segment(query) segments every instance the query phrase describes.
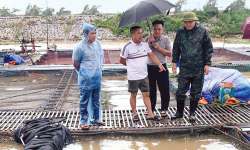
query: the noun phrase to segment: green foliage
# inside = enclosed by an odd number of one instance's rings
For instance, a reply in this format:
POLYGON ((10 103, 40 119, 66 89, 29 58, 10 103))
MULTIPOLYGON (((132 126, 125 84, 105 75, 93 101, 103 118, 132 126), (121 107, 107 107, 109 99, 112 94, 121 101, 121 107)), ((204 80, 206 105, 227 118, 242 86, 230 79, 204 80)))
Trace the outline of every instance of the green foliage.
POLYGON ((178 0, 178 2, 174 5, 176 5, 174 13, 177 14, 181 12, 182 6, 183 5, 187 3, 187 0, 178 0))
POLYGON ((69 25, 73 23, 72 22, 69 18, 69 20, 67 20, 67 24, 69 25))
POLYGON ((67 27, 65 31, 66 33, 70 33, 69 32, 71 28, 69 27, 67 27))
POLYGON ((197 17, 199 18, 199 22, 209 22, 209 21, 212 17, 217 15, 218 13, 218 11, 195 11, 197 17))
POLYGON ((212 32, 217 33, 222 33, 222 31, 217 28, 223 28, 227 30, 227 32, 232 33, 236 33, 241 34, 240 27, 241 29, 242 24, 243 24, 245 19, 250 16, 250 10, 248 9, 239 10, 226 12, 225 12, 218 14, 217 17, 219 19, 216 23, 216 24, 218 27, 212 32))
POLYGON ((0 9, 0 14, 4 16, 11 16, 10 10, 8 8, 2 7, 4 8, 0 9))
MULTIPOLYGON (((141 27, 143 31, 144 32, 143 37, 145 37, 149 35, 149 29, 148 25, 147 20, 143 20, 135 24, 119 28, 118 27, 122 14, 118 14, 118 15, 107 19, 106 21, 99 20, 95 20, 95 24, 97 27, 101 27, 108 28, 112 31, 114 35, 119 36, 126 37, 130 37, 130 27, 133 26, 137 25, 141 27)), ((183 26, 183 21, 182 23, 181 18, 172 18, 163 14, 159 14, 161 15, 156 15, 147 19, 149 23, 151 29, 152 27, 151 23, 155 20, 159 19, 164 21, 165 23, 164 25, 165 31, 175 31, 179 28, 183 26)))
POLYGON ((48 18, 48 23, 52 23, 53 22, 49 19, 48 18))
POLYGON ((216 4, 217 0, 209 0, 206 5, 203 6, 203 10, 205 11, 218 13, 218 7, 216 7, 216 4))
POLYGON ((171 71, 169 74, 169 78, 174 78, 178 76, 173 73, 171 71))
POLYGON ((227 31, 228 33, 228 29, 226 24, 220 20, 217 20, 216 24, 215 22, 216 27, 212 30, 210 32, 214 35, 224 35, 227 31))
POLYGON ((25 16, 38 16, 41 14, 41 10, 43 10, 35 5, 31 6, 33 5, 29 4, 26 9, 25 16))
POLYGON ((170 18, 170 21, 165 21, 164 27, 165 31, 176 31, 180 28, 184 26, 183 25, 182 18, 170 18))
MULTIPOLYGON (((181 27, 183 26, 182 18, 177 18, 179 17, 174 18, 170 18, 172 17, 165 15, 167 14, 161 13, 163 14, 156 15, 152 17, 151 17, 147 20, 149 20, 150 27, 152 28, 152 24, 151 23, 155 20, 163 20, 164 22, 164 28, 166 32, 169 31, 176 31, 181 27)), ((140 23, 142 27, 143 31, 147 31, 149 30, 146 20, 141 21, 140 23)))
POLYGON ((213 106, 228 106, 233 108, 238 106, 245 107, 246 107, 247 104, 243 103, 237 103, 225 104, 221 102, 221 101, 215 98, 214 97, 210 105, 213 106))
POLYGON ((148 35, 149 37, 149 33, 143 33, 143 38, 147 37, 148 35))
POLYGON ((231 11, 235 11, 245 9, 245 0, 236 0, 228 6, 225 11, 226 12, 231 11))
POLYGON ((167 68, 172 68, 173 67, 173 63, 168 63, 167 68))
POLYGON ((114 35, 118 36, 129 37, 130 35, 129 31, 130 27, 131 26, 129 26, 122 28, 118 28, 118 26, 120 19, 122 15, 120 14, 119 14, 116 16, 108 18, 106 21, 98 20, 100 19, 95 20, 95 23, 97 28, 100 27, 108 28, 112 31, 114 35))
POLYGON ((228 62, 224 61, 223 62, 219 62, 219 64, 228 65, 228 62))
POLYGON ((101 6, 99 6, 93 5, 91 9, 89 9, 89 5, 85 5, 84 9, 81 14, 84 15, 94 15, 99 14, 98 8, 101 6))
POLYGON ((230 13, 232 16, 232 22, 242 22, 243 23, 246 18, 250 16, 250 9, 242 9, 244 10, 239 10, 231 12, 230 13))
POLYGON ((0 8, 0 15, 5 16, 3 17, 11 16, 15 16, 15 14, 14 13, 18 11, 20 11, 20 10, 13 8, 13 10, 11 13, 10 9, 4 7, 3 6, 1 10, 0 8))
POLYGON ((57 16, 61 16, 62 15, 65 8, 63 7, 61 8, 60 8, 59 12, 56 13, 57 16))
MULTIPOLYGON (((206 22, 208 23, 212 23, 213 30, 208 31, 214 35, 223 35, 227 32, 232 33, 242 34, 240 30, 241 26, 246 18, 250 16, 250 10, 248 9, 240 9, 242 10, 223 12, 219 13, 218 11, 195 11, 200 23, 206 22), (210 19, 215 16, 217 17, 217 21, 215 22, 211 22, 210 19)), ((143 37, 145 37, 149 34, 149 30, 147 22, 147 20, 143 20, 135 24, 120 28, 118 28, 118 25, 122 14, 118 14, 118 15, 107 19, 106 21, 96 20, 95 21, 96 26, 99 27, 109 28, 113 33, 114 35, 119 36, 126 37, 130 37, 130 33, 129 30, 131 26, 137 25, 141 26, 144 33, 143 32, 143 37)), ((148 18, 148 21, 150 25, 150 28, 152 28, 151 22, 157 19, 163 20, 165 24, 164 23, 164 28, 166 32, 171 31, 176 31, 183 26, 182 18, 184 13, 180 13, 174 17, 166 16, 166 14, 155 15, 155 16, 148 18)))
POLYGON ((227 24, 231 23, 231 18, 232 20, 231 15, 230 13, 220 13, 222 14, 218 14, 217 16, 219 19, 221 21, 227 24))
POLYGON ((100 103, 105 107, 107 107, 109 105, 109 101, 106 100, 100 103))
POLYGON ((60 9, 56 14, 57 16, 70 15, 71 15, 71 11, 65 11, 65 9, 66 8, 62 7, 60 9))
POLYGON ((45 15, 52 16, 54 11, 55 11, 54 8, 49 8, 47 9, 42 12, 42 15, 44 15, 47 16, 45 15))
POLYGON ((227 26, 229 33, 242 34, 242 32, 240 30, 243 23, 244 22, 236 22, 238 23, 228 24, 227 26))

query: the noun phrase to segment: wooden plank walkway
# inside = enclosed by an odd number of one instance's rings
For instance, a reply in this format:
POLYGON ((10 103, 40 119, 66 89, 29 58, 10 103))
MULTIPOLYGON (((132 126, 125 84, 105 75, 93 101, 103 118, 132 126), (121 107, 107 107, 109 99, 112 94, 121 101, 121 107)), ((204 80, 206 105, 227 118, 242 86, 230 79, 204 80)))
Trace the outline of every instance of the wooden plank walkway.
MULTIPOLYGON (((189 130, 207 128, 217 126, 217 127, 229 122, 232 123, 250 123, 250 106, 242 107, 243 106, 233 108, 228 106, 224 107, 211 106, 198 106, 196 113, 196 122, 191 124, 188 120, 189 111, 189 107, 185 106, 184 118, 175 120, 169 120, 170 116, 176 112, 176 107, 170 107, 167 112, 168 117, 167 117, 160 121, 152 121, 146 120, 147 115, 144 115, 146 109, 137 109, 137 113, 139 114, 139 122, 133 122, 132 117, 132 110, 102 110, 102 116, 104 123, 105 121, 105 126, 101 126, 91 125, 89 131, 84 131, 80 129, 79 121, 80 119, 79 111, 0 111, 0 135, 8 134, 12 134, 14 130, 21 126, 24 121, 30 119, 41 118, 64 117, 67 119, 61 123, 70 129, 73 135, 81 135, 104 134, 122 134, 145 134, 163 132, 172 132, 182 130, 189 130)), ((154 113, 160 116, 159 109, 154 113)))

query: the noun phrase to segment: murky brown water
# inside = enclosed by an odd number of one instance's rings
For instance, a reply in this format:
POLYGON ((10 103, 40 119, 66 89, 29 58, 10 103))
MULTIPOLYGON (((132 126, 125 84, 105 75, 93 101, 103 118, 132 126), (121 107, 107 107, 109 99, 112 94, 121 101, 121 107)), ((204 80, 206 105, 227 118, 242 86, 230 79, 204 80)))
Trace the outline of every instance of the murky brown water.
MULTIPOLYGON (((240 150, 231 143, 229 139, 224 136, 215 136, 211 135, 197 136, 189 136, 185 135, 185 137, 174 137, 170 137, 167 135, 160 134, 162 135, 143 135, 137 136, 114 136, 116 135, 108 136, 99 136, 77 137, 76 142, 67 146, 62 150, 240 150)), ((12 143, 0 142, 0 150, 22 150, 23 146, 20 144, 12 143)))

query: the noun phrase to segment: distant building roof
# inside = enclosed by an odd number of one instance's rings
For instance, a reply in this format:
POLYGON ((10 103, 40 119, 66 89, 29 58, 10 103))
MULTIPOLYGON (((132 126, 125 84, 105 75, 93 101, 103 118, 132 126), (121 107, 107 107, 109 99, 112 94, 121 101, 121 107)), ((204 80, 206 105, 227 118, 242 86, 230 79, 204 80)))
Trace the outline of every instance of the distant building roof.
POLYGON ((71 13, 71 11, 63 11, 63 13, 71 13))

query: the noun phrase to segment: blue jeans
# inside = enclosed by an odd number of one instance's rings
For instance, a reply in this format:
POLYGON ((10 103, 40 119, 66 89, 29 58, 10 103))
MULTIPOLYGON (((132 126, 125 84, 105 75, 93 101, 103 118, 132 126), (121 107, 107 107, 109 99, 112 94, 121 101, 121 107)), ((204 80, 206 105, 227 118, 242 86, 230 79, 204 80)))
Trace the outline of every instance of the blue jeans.
POLYGON ((101 92, 101 87, 99 87, 99 88, 91 90, 89 90, 79 89, 80 93, 80 101, 79 105, 80 113, 80 124, 85 124, 89 125, 92 118, 94 120, 93 123, 95 123, 101 121, 102 118, 101 113, 101 106, 100 102, 101 92))

